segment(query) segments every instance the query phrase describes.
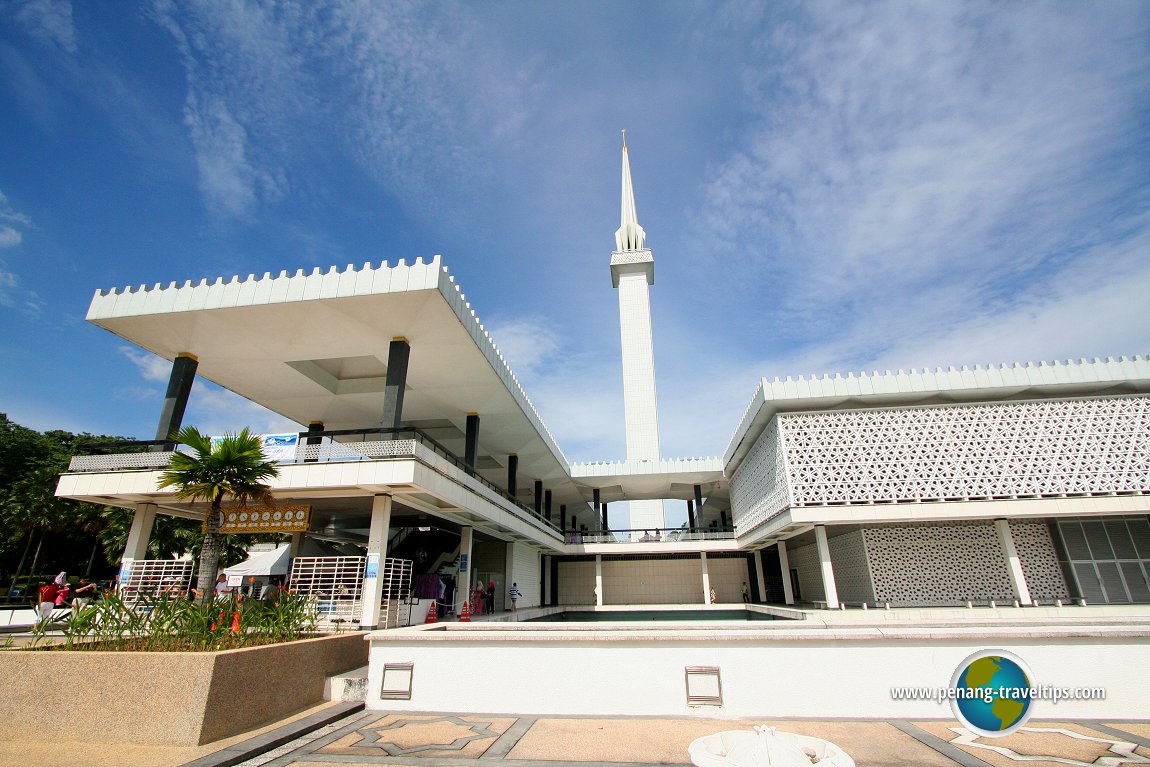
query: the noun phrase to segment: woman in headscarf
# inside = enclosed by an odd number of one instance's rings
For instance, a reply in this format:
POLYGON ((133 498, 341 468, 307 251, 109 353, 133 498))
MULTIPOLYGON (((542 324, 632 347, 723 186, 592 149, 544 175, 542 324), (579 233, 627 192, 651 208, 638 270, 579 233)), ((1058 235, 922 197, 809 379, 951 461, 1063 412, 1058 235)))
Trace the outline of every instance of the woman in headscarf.
POLYGON ((67 575, 65 571, 62 571, 55 577, 54 582, 56 585, 61 587, 67 584, 67 575))

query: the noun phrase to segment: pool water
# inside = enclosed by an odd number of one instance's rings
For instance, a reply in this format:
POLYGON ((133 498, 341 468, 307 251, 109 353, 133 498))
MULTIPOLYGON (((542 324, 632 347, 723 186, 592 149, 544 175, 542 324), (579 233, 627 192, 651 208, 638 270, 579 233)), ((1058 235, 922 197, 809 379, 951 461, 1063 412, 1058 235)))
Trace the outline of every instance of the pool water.
POLYGON ((616 611, 568 611, 529 619, 523 622, 581 622, 686 621, 762 621, 779 620, 777 616, 763 613, 737 609, 735 610, 646 610, 616 611))

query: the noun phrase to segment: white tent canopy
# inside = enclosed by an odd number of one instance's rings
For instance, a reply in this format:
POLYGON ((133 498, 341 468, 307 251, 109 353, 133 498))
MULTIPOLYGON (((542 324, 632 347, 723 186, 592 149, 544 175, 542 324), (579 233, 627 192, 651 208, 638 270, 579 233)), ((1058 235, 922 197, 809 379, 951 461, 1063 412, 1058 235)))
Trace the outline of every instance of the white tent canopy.
POLYGON ((290 546, 284 544, 272 550, 253 553, 247 560, 224 570, 224 574, 230 577, 237 576, 245 577, 252 576, 286 576, 290 569, 290 546))

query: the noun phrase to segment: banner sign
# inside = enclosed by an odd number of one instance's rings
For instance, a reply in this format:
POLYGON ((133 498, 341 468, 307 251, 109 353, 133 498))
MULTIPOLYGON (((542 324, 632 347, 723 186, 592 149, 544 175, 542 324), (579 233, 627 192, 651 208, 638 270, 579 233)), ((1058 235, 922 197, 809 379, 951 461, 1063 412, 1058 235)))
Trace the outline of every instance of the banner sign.
POLYGON ((379 554, 369 554, 367 557, 365 571, 365 579, 373 579, 378 577, 379 566, 380 558, 379 554))
POLYGON ((271 507, 260 505, 251 505, 243 507, 223 507, 224 518, 220 529, 221 533, 233 534, 240 533, 276 533, 305 532, 309 529, 311 505, 278 505, 271 507))
MULTIPOLYGON (((275 462, 292 462, 296 461, 299 438, 299 433, 284 433, 282 434, 275 434, 255 435, 260 439, 262 451, 267 460, 275 462)), ((220 436, 212 436, 211 441, 214 449, 216 444, 224 438, 220 436)))

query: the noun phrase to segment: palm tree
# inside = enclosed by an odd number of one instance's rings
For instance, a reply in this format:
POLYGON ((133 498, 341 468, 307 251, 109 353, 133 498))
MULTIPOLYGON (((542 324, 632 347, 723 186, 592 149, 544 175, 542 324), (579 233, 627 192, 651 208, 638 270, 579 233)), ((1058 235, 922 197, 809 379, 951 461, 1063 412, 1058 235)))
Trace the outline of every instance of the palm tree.
POLYGON ((220 553, 220 529, 223 518, 222 505, 225 498, 230 497, 236 505, 242 506, 254 499, 264 503, 271 503, 270 488, 264 481, 278 476, 278 470, 273 462, 266 459, 261 450, 261 440, 246 428, 237 434, 227 434, 216 442, 193 427, 186 427, 173 436, 174 440, 192 449, 192 453, 177 452, 173 454, 169 470, 161 474, 158 483, 159 488, 175 488, 177 497, 188 500, 205 500, 210 504, 205 513, 205 523, 197 586, 205 603, 212 599, 220 553))

